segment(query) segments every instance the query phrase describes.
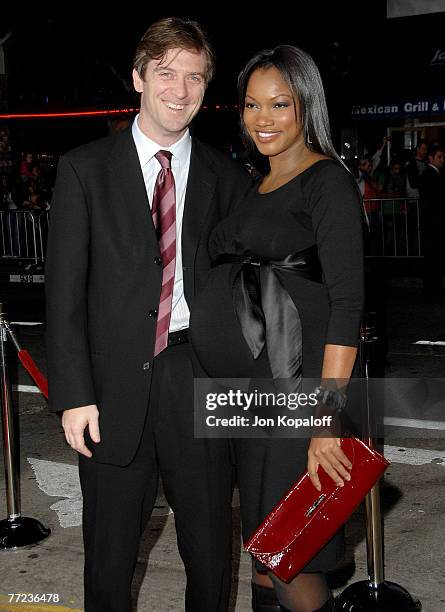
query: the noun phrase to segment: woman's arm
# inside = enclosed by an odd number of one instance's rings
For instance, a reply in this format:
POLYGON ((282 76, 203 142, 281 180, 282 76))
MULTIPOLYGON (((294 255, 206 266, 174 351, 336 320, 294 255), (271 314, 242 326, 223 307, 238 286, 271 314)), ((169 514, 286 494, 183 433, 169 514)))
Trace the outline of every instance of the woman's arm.
MULTIPOLYGON (((325 430, 312 438, 308 452, 308 471, 312 482, 317 489, 321 491, 321 485, 317 472, 320 464, 328 475, 340 486, 344 486, 344 479, 350 480, 348 471, 352 466, 349 460, 342 450, 340 444, 340 439, 336 433, 335 426, 329 430, 325 430)), ((345 391, 352 372, 358 349, 354 347, 327 344, 325 348, 322 373, 322 385, 327 388, 337 390, 345 391)))
POLYGON ((338 382, 337 388, 341 388, 342 386, 347 384, 351 376, 357 353, 357 347, 328 344, 325 347, 322 374, 322 385, 329 385, 329 381, 335 378, 338 382))
MULTIPOLYGON (((364 298, 362 216, 361 201, 351 175, 337 164, 326 164, 318 174, 306 180, 305 191, 313 227, 325 284, 329 297, 330 312, 325 339, 321 383, 324 387, 345 391, 355 363, 364 298)), ((340 430, 338 419, 334 419, 330 428, 314 435, 309 447, 308 458, 308 468, 314 487, 321 489, 317 471, 320 464, 339 486, 344 484, 344 479, 349 477, 350 462, 340 447, 340 430)), ((325 409, 320 404, 319 411, 325 409)))

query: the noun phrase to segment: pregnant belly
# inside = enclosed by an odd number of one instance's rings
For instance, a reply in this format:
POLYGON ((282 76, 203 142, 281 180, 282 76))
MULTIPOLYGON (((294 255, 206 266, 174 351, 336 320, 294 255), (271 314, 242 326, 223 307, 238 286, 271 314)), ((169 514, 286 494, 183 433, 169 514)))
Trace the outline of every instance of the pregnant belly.
POLYGON ((214 268, 210 273, 205 287, 195 300, 190 320, 190 328, 191 342, 201 364, 208 375, 212 377, 236 377, 241 378, 253 376, 259 365, 253 358, 243 337, 232 303, 231 278, 231 264, 224 264, 214 268))

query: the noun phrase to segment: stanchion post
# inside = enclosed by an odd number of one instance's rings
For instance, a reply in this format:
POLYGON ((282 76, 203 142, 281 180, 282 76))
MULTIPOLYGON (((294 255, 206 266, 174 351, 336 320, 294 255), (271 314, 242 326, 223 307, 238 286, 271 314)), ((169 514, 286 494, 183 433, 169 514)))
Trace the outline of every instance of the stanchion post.
MULTIPOLYGON (((371 353, 377 342, 376 327, 373 313, 367 313, 361 328, 359 354, 362 397, 362 429, 363 439, 370 448, 374 450, 374 435, 377 430, 377 423, 376 412, 371 407, 370 377, 373 375, 371 353)), ((378 482, 368 494, 365 499, 367 558, 367 565, 370 584, 375 588, 384 581, 383 536, 383 529, 381 513, 380 488, 378 482)))
POLYGON ((8 375, 6 348, 7 340, 7 331, 4 325, 4 315, 0 304, 0 353, 1 399, 3 418, 3 437, 4 445, 3 449, 6 484, 6 497, 8 518, 12 521, 20 517, 20 491, 18 473, 19 475, 15 445, 14 430, 14 417, 8 375))
MULTIPOLYGON (((366 496, 365 503, 366 537, 367 553, 368 580, 354 583, 348 586, 337 598, 335 604, 335 609, 350 612, 418 612, 422 609, 421 603, 415 599, 400 585, 385 580, 384 571, 383 536, 379 481, 366 496)), ((359 353, 362 387, 362 415, 363 439, 370 447, 374 448, 373 434, 376 430, 375 424, 376 420, 375 413, 372 408, 369 384, 371 365, 371 348, 377 341, 374 313, 368 313, 362 324, 359 353)))
POLYGON ((4 461, 6 484, 7 518, 0 521, 0 550, 7 550, 30 546, 34 545, 47 537, 52 532, 35 519, 21 516, 20 488, 18 458, 14 428, 14 415, 11 397, 11 388, 8 374, 7 351, 8 327, 3 306, 0 302, 0 383, 2 418, 3 422, 4 461))

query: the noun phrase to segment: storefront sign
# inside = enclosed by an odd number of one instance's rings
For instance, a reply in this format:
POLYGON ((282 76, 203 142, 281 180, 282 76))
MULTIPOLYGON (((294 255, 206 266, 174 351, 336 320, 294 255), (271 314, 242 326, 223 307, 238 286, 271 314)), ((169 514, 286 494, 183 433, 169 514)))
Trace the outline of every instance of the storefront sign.
POLYGON ((440 49, 437 49, 434 54, 433 58, 431 59, 430 64, 432 66, 445 64, 445 51, 440 49))
POLYGON ((409 99, 395 103, 364 105, 353 105, 351 115, 355 119, 403 118, 406 117, 425 117, 437 115, 445 115, 445 97, 439 97, 430 99, 409 99))

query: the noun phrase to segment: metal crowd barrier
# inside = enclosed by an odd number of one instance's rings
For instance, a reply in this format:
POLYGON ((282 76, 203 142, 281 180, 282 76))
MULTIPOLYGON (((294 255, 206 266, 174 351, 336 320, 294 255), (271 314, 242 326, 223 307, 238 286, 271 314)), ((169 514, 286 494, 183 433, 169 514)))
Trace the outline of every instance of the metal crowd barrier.
POLYGON ((45 258, 49 227, 49 211, 44 211, 39 214, 37 219, 38 227, 39 253, 40 259, 43 264, 45 258))
MULTIPOLYGON (((369 222, 369 231, 366 238, 365 251, 366 256, 377 257, 419 257, 423 256, 421 241, 421 213, 418 199, 412 198, 386 198, 384 199, 365 199, 364 204, 369 222)), ((44 262, 46 249, 49 225, 49 211, 38 212, 18 210, 0 211, 1 249, 0 258, 33 262, 37 264, 44 262)))
POLYGON ((11 210, 7 211, 0 211, 0 228, 1 234, 0 249, 0 257, 5 259, 12 260, 33 262, 36 264, 44 262, 49 222, 48 211, 38 212, 19 210, 11 210))
POLYGON ((365 255, 375 257, 422 257, 421 232, 421 214, 418 198, 385 198, 383 199, 365 199, 364 204, 369 222, 369 231, 365 245, 365 255))

